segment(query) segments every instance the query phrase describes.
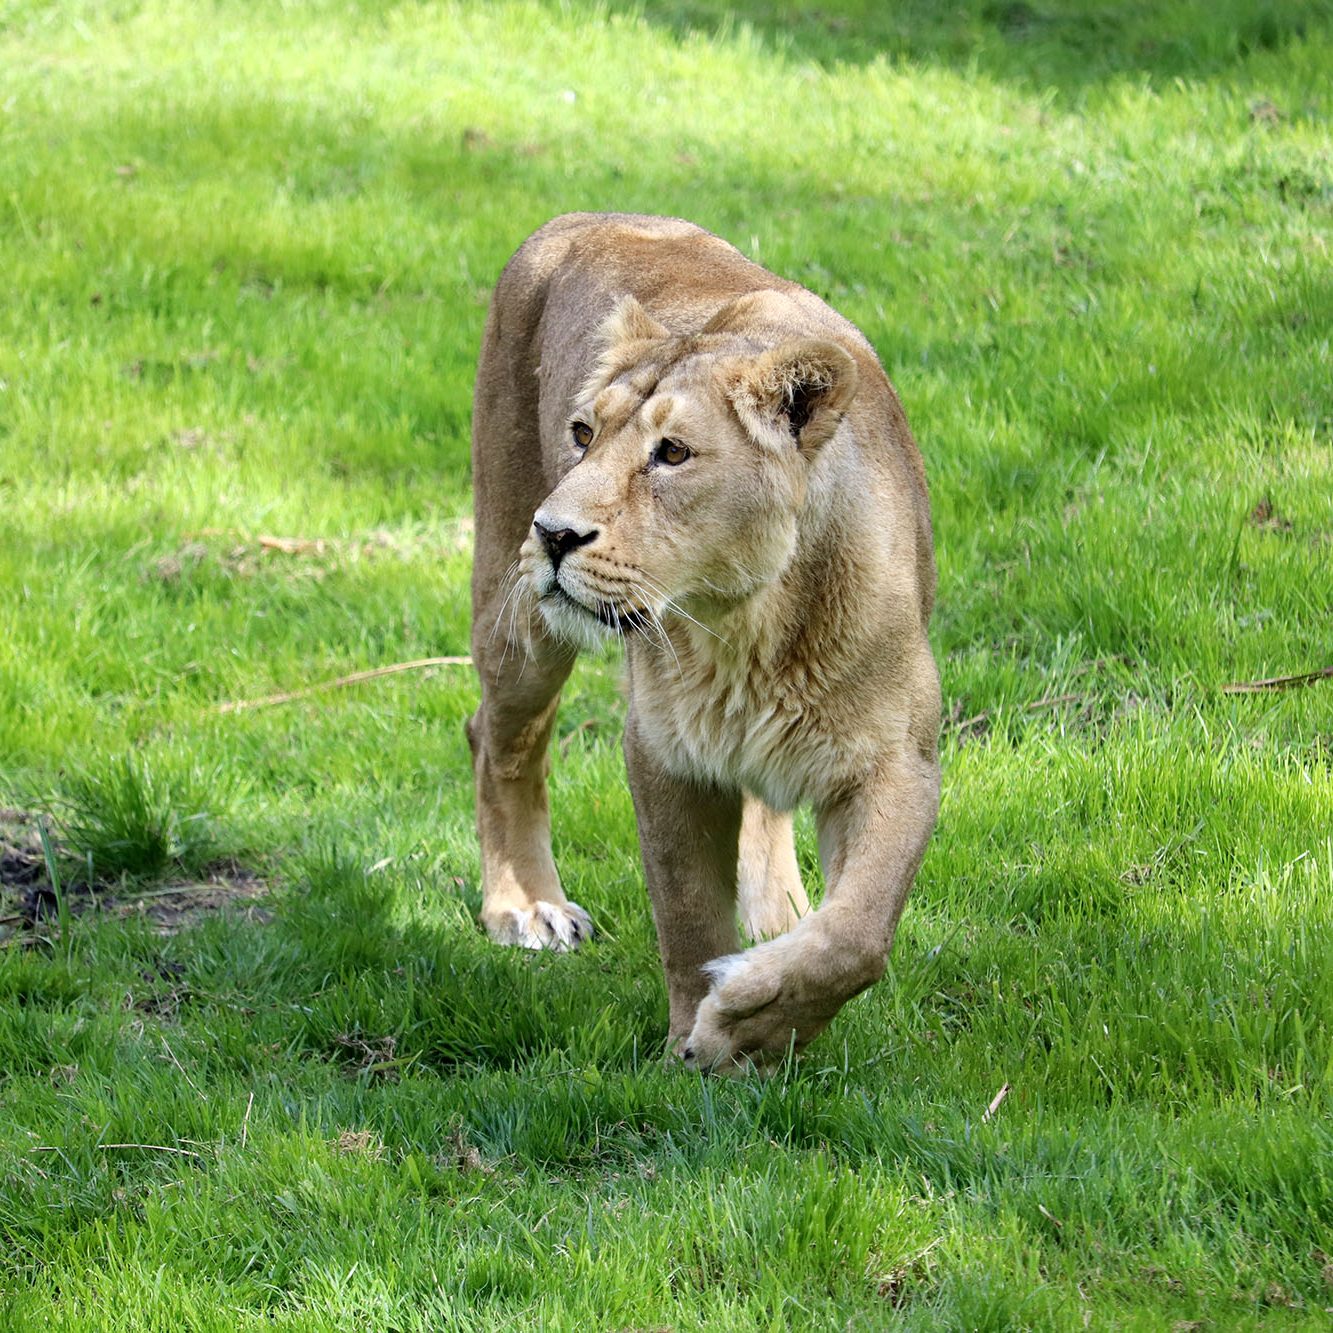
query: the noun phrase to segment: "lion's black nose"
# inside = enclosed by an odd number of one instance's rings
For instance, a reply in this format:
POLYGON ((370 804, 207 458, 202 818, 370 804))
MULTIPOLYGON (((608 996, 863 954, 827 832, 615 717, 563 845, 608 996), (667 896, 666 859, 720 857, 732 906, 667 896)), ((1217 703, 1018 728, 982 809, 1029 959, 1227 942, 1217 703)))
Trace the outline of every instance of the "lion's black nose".
POLYGON ((598 536, 598 529, 590 529, 584 532, 568 527, 554 527, 534 519, 533 527, 541 539, 550 557, 553 567, 558 568, 565 555, 576 548, 589 544, 598 536))

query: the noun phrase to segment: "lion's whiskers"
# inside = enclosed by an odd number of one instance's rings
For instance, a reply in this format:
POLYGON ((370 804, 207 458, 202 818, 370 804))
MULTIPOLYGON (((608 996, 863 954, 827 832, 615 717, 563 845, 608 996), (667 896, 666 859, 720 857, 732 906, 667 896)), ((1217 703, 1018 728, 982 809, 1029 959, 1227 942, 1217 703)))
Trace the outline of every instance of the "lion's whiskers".
POLYGON ((521 562, 516 558, 507 568, 500 580, 500 586, 507 588, 486 641, 488 645, 492 644, 499 629, 500 622, 517 588, 517 574, 521 562))
POLYGON ((635 601, 641 603, 648 617, 649 624, 655 633, 650 634, 645 631, 644 637, 657 648, 666 650, 673 659, 679 680, 684 683, 683 669, 665 626, 657 610, 654 606, 651 592, 646 577, 642 584, 636 583, 631 585, 635 601))
POLYGON ((508 611, 508 620, 500 662, 501 667, 508 660, 510 649, 519 645, 519 637, 516 632, 519 607, 522 602, 529 632, 521 638, 524 655, 523 671, 532 657, 530 626, 531 608, 523 594, 523 583, 521 573, 521 559, 516 559, 510 564, 501 581, 501 587, 508 585, 487 640, 488 645, 492 644, 508 611))
POLYGON ((661 601, 663 609, 688 621, 726 646, 730 647, 729 641, 721 635, 699 621, 681 608, 674 598, 640 571, 639 575, 644 587, 661 601))

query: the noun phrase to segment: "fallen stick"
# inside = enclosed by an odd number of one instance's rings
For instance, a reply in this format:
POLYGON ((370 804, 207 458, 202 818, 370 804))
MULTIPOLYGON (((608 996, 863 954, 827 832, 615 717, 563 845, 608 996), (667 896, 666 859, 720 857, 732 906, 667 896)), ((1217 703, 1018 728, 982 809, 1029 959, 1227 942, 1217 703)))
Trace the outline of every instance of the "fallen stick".
POLYGON ((202 1155, 196 1152, 171 1146, 135 1143, 96 1144, 99 1150, 105 1151, 110 1150, 129 1149, 168 1153, 192 1158, 198 1160, 203 1160, 202 1155))
POLYGON ((981 1117, 982 1123, 988 1122, 993 1116, 1007 1096, 1010 1090, 1010 1085, 1006 1082, 996 1094, 981 1117))
POLYGON ((110 894, 113 904, 136 904, 142 901, 167 897, 183 896, 189 893, 214 889, 221 883, 239 883, 239 881, 229 881, 225 880, 217 880, 171 884, 160 889, 134 892, 121 895, 110 894))
POLYGON ((983 710, 982 712, 952 724, 945 723, 947 728, 958 731, 964 731, 988 722, 990 717, 990 710, 983 710))
POLYGON ((1220 687, 1223 694, 1235 694, 1278 690, 1311 684, 1324 679, 1333 678, 1333 664, 1316 670, 1304 673, 1245 682, 1234 682, 1220 687))
POLYGON ((261 549, 276 551, 283 554, 300 554, 311 553, 322 554, 328 544, 325 539, 298 538, 264 535, 260 535, 257 539, 261 549))
POLYGON ((590 716, 563 737, 559 743, 559 749, 562 756, 567 754, 569 747, 577 736, 596 727, 599 719, 590 716))
MULTIPOLYGON (((1046 697, 1022 705, 1022 709, 1029 712, 1042 710, 1080 701, 1086 696, 1078 693, 1068 693, 1059 695, 1046 697)), ((965 731, 989 722, 992 710, 987 709, 975 715, 956 722, 945 721, 942 728, 947 731, 965 731)))
POLYGON ((1063 704, 1077 702, 1084 698, 1080 693, 1068 693, 1044 698, 1029 703, 1024 707, 1028 711, 1034 711, 1059 706, 1063 704))
POLYGON ((392 664, 277 694, 254 699, 228 701, 216 706, 217 713, 228 713, 283 704, 321 692, 339 688, 402 672, 438 666, 471 666, 471 656, 447 656, 428 658, 392 664))

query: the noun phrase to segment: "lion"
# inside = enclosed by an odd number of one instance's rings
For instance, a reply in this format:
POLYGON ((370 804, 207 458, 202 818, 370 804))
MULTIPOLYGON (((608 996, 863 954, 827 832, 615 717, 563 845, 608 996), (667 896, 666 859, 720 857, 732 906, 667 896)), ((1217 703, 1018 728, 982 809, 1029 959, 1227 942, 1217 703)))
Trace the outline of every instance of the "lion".
POLYGON ((621 214, 571 214, 548 222, 519 248, 499 278, 485 327, 474 398, 475 547, 472 648, 481 683, 481 705, 466 727, 473 754, 485 931, 499 944, 569 951, 593 936, 588 912, 565 897, 553 858, 547 793, 548 751, 559 695, 579 648, 617 635, 625 644, 629 692, 624 751, 669 1002, 668 1048, 695 1069, 745 1072, 807 1045, 851 998, 882 977, 898 920, 938 815, 940 683, 926 635, 936 581, 924 467, 898 399, 865 336, 811 292, 756 265, 725 241, 684 220, 621 214), (811 911, 794 852, 792 811, 805 802, 813 808, 826 893, 811 911))

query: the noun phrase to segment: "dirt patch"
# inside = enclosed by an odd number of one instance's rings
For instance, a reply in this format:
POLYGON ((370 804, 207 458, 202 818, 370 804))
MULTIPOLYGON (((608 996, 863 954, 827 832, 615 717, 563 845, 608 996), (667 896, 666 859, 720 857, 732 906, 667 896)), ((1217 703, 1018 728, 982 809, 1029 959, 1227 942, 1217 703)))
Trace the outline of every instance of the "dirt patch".
POLYGON ((46 873, 44 861, 39 847, 34 851, 24 846, 13 843, 5 836, 4 813, 0 817, 0 886, 25 888, 43 879, 46 873))
MULTIPOLYGON (((72 873, 60 887, 69 914, 76 918, 89 915, 148 918, 158 935, 171 936, 221 912, 239 913, 243 920, 264 923, 273 915, 261 904, 270 889, 265 879, 233 861, 218 861, 199 876, 145 885, 114 881, 94 882, 72 873)), ((49 874, 37 816, 22 810, 0 810, 0 945, 46 939, 57 926, 61 903, 49 874)), ((55 856, 62 861, 61 849, 48 832, 55 856)))
POLYGON ((1255 506, 1248 516, 1248 521, 1251 526, 1270 532, 1285 533, 1293 531, 1293 523, 1277 511, 1269 496, 1264 496, 1255 506))
POLYGON ((352 1076, 362 1075, 394 1082, 398 1080, 401 1066, 406 1062, 396 1056, 396 1038, 392 1035, 368 1037, 360 1033, 341 1033, 334 1036, 334 1050, 352 1076))
POLYGON ((205 878, 165 884, 145 891, 117 889, 99 900, 99 911, 144 916, 154 923, 158 935, 169 936, 198 924, 210 916, 225 912, 238 916, 244 921, 262 924, 272 920, 272 912, 260 904, 269 892, 267 881, 244 868, 225 863, 209 869, 205 878))
MULTIPOLYGON (((24 810, 0 809, 0 939, 8 928, 34 925, 45 918, 58 916, 59 902, 50 879, 37 818, 24 810)), ((77 910, 74 903, 89 894, 88 885, 71 877, 65 888, 71 912, 77 910)))

